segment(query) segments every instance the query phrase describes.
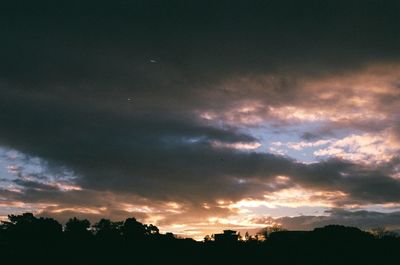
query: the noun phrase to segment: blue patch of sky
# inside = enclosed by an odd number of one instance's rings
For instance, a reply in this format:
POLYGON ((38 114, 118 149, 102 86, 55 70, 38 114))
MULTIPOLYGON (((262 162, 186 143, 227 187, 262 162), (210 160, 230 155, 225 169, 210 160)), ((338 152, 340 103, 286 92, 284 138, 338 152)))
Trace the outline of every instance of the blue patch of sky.
POLYGON ((257 138, 262 145, 254 151, 261 152, 274 153, 283 155, 304 163, 312 163, 328 157, 324 156, 315 156, 314 152, 328 146, 328 144, 307 147, 300 150, 293 149, 286 146, 287 143, 295 143, 307 141, 301 137, 306 133, 315 133, 322 136, 321 138, 312 139, 307 142, 312 142, 323 139, 341 139, 352 134, 359 134, 363 132, 361 131, 349 128, 341 128, 331 129, 328 133, 324 135, 320 133, 322 128, 327 124, 323 122, 310 122, 304 123, 291 124, 283 126, 276 126, 267 123, 261 126, 246 128, 242 128, 243 131, 257 138), (284 144, 280 146, 273 144, 279 142, 284 144))
POLYGON ((66 168, 61 166, 59 167, 52 167, 44 160, 38 157, 29 156, 15 150, 11 150, 0 146, 0 188, 6 188, 19 187, 12 181, 22 177, 29 177, 29 180, 42 183, 57 182, 73 183, 76 177, 74 173, 66 168))

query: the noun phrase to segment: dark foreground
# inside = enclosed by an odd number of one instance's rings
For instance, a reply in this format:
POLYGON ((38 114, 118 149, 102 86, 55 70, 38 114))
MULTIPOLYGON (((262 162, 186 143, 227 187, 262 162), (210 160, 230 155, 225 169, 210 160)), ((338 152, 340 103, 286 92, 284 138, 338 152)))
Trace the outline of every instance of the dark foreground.
POLYGON ((144 225, 134 219, 130 218, 123 222, 112 222, 104 219, 92 226, 85 220, 71 219, 63 228, 57 221, 47 218, 37 218, 30 214, 26 214, 18 216, 10 216, 10 222, 3 222, 0 230, 1 264, 69 264, 73 265, 102 264, 235 264, 333 264, 337 265, 348 264, 400 264, 400 240, 395 234, 383 233, 373 235, 355 228, 333 225, 307 232, 283 231, 269 233, 266 240, 262 241, 250 238, 246 241, 236 241, 229 238, 221 238, 204 242, 197 242, 190 239, 180 239, 171 234, 160 234, 157 227, 150 225, 144 225))

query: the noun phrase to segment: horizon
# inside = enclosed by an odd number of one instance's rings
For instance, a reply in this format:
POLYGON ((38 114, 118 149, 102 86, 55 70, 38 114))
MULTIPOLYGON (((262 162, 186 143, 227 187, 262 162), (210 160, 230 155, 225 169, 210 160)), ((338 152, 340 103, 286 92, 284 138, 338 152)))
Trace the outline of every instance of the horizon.
POLYGON ((225 229, 254 232, 268 226, 279 225, 289 230, 309 230, 331 224, 359 227, 364 230, 380 227, 400 232, 400 68, 400 3, 396 1, 216 1, 118 1, 51 3, 44 1, 4 4, 0 15, 2 35, 0 73, 0 220, 11 214, 31 212, 37 216, 52 217, 64 224, 72 216, 95 222, 102 218, 120 221, 133 216, 143 223, 156 225, 161 231, 198 239, 225 229))
MULTIPOLYGON (((0 220, 0 231, 6 234, 9 233, 10 237, 17 236, 21 232, 30 230, 22 230, 18 232, 22 227, 29 227, 37 233, 47 233, 45 227, 50 224, 47 228, 55 235, 61 233, 78 233, 89 234, 93 236, 101 236, 104 232, 108 233, 110 232, 120 236, 124 236, 124 226, 129 225, 132 220, 143 228, 143 235, 137 234, 130 239, 143 240, 142 236, 147 236, 149 240, 157 240, 157 236, 169 236, 175 239, 190 239, 199 242, 207 243, 213 241, 218 241, 215 236, 218 235, 223 235, 228 232, 229 241, 246 242, 250 243, 255 241, 262 242, 270 239, 272 233, 281 232, 287 233, 298 232, 317 232, 323 230, 337 229, 349 232, 349 230, 355 231, 369 235, 373 238, 379 240, 398 240, 400 237, 400 231, 392 231, 382 227, 375 227, 367 230, 352 226, 346 226, 338 224, 329 224, 311 229, 299 230, 289 230, 278 224, 264 227, 256 231, 250 231, 246 230, 240 231, 233 230, 228 228, 212 234, 208 234, 203 237, 192 237, 183 235, 175 234, 169 231, 161 231, 158 227, 151 224, 142 223, 132 216, 124 220, 113 220, 101 218, 96 222, 91 222, 86 219, 81 219, 74 217, 70 217, 66 222, 62 223, 51 217, 36 216, 32 213, 26 212, 19 215, 10 214, 6 220, 0 220), (71 224, 85 224, 86 228, 82 230, 71 231, 71 224), (232 237, 229 235, 234 235, 237 237, 232 237), (36 224, 37 228, 34 228, 36 224)), ((7 236, 1 239, 7 241, 7 236)), ((29 236, 29 233, 24 237, 29 236)), ((107 238, 110 240, 113 238, 107 238)))

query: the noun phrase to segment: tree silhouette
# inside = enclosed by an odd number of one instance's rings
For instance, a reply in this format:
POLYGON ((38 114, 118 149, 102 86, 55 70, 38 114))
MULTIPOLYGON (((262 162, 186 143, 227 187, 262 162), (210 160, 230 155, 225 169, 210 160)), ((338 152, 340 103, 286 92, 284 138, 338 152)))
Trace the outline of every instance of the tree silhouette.
POLYGON ((65 232, 67 236, 74 238, 85 239, 89 238, 92 234, 89 230, 90 226, 90 222, 86 219, 80 220, 75 217, 70 219, 69 219, 65 226, 65 232))
POLYGON ((122 229, 122 233, 124 237, 128 239, 133 240, 143 239, 147 232, 146 227, 146 226, 139 222, 134 218, 127 218, 123 224, 122 229))
POLYGON ((42 240, 57 240, 61 238, 62 234, 62 225, 57 221, 51 218, 40 218, 36 220, 36 227, 37 231, 40 231, 40 235, 39 235, 42 240))
POLYGON ((121 235, 122 231, 123 222, 114 222, 108 219, 107 219, 102 218, 99 222, 94 225, 93 226, 93 230, 96 236, 103 239, 108 240, 116 239, 117 237, 121 235))
POLYGON ((268 239, 271 233, 283 231, 287 230, 285 229, 280 225, 276 224, 275 224, 272 226, 266 227, 259 231, 257 234, 261 236, 265 239, 268 239))
POLYGON ((244 237, 246 241, 240 243, 236 240, 223 240, 223 235, 231 239, 237 238, 236 231, 226 230, 222 233, 204 237, 204 243, 178 237, 171 233, 161 234, 157 226, 143 224, 134 218, 128 218, 123 222, 115 222, 108 219, 101 219, 91 227, 89 220, 73 218, 69 219, 64 228, 54 219, 43 217, 36 217, 30 213, 25 213, 20 215, 9 215, 9 221, 3 221, 0 226, 0 249, 2 253, 2 261, 6 264, 62 264, 88 265, 101 264, 181 264, 187 264, 188 259, 197 264, 251 264, 262 263, 287 265, 298 264, 326 264, 398 264, 396 257, 400 244, 400 239, 395 234, 384 229, 375 229, 370 234, 357 228, 337 225, 330 225, 310 231, 286 231, 280 226, 273 226, 262 230, 268 239, 261 243, 256 236, 252 236, 247 232, 244 237))
POLYGON ((386 228, 381 227, 371 228, 370 232, 375 238, 380 239, 390 239, 397 238, 398 236, 397 234, 392 231, 387 230, 386 228))
POLYGON ((9 222, 5 221, 3 222, 4 226, 4 230, 7 230, 7 232, 13 234, 14 239, 15 238, 27 240, 38 240, 42 241, 55 240, 60 238, 62 231, 62 225, 55 220, 51 218, 45 218, 43 217, 37 218, 31 213, 24 213, 21 215, 8 215, 9 222))
POLYGON ((158 227, 152 224, 147 225, 145 227, 147 236, 148 235, 157 235, 159 234, 159 230, 158 227))
POLYGON ((204 242, 211 242, 213 240, 211 236, 210 235, 206 235, 204 238, 204 242))
POLYGON ((252 242, 257 242, 258 240, 258 236, 257 234, 253 236, 254 235, 251 235, 247 232, 246 231, 244 238, 245 241, 249 243, 252 242))

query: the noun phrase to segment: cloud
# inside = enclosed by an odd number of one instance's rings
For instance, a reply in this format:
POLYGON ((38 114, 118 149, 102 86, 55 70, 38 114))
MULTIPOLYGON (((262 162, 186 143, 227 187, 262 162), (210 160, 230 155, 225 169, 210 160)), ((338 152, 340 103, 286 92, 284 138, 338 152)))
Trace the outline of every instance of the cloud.
POLYGON ((313 153, 317 156, 333 156, 352 161, 363 163, 377 163, 388 162, 398 155, 400 148, 399 142, 395 141, 393 135, 387 132, 384 132, 380 134, 370 134, 368 133, 360 135, 351 135, 339 140, 335 141, 326 148, 319 149, 313 153))
POLYGON ((387 163, 398 156, 400 149, 400 143, 396 137, 396 133, 392 128, 388 128, 379 132, 356 134, 350 134, 338 139, 339 138, 331 138, 294 142, 288 142, 284 143, 279 141, 271 143, 270 150, 279 150, 284 153, 290 150, 300 151, 311 150, 316 158, 325 157, 337 158, 363 164, 372 164, 387 163))
POLYGON ((140 1, 118 1, 112 4, 99 1, 95 5, 84 3, 53 4, 31 3, 22 6, 9 3, 2 9, 1 19, 6 26, 0 29, 4 41, 0 45, 2 61, 0 68, 0 146, 20 151, 24 159, 5 159, 9 172, 2 182, 1 200, 6 207, 30 208, 34 203, 43 213, 64 218, 70 213, 93 218, 98 215, 120 218, 134 213, 144 219, 155 218, 159 224, 171 225, 175 222, 196 223, 195 218, 211 217, 222 218, 236 213, 236 209, 223 208, 217 201, 224 200, 233 204, 246 200, 265 200, 266 196, 283 196, 284 191, 304 190, 318 193, 325 205, 338 206, 399 202, 398 149, 392 150, 383 132, 393 131, 394 138, 398 136, 399 74, 398 3, 388 1, 384 3, 347 1, 308 5, 304 2, 269 1, 264 3, 234 2, 191 3, 140 1), (271 132, 254 133, 255 129, 264 129, 268 125, 280 135, 293 131, 304 138, 317 140, 293 144, 294 148, 329 146, 318 154, 331 154, 336 157, 305 165, 289 157, 262 152, 266 146, 262 136, 271 132), (378 165, 366 165, 360 162, 377 155, 383 162, 378 165), (165 207, 166 202, 181 205, 178 214, 172 205, 165 207), (277 176, 287 177, 289 181, 278 183, 277 176), (366 146, 363 140, 378 137, 366 146), (131 210, 151 208, 150 212, 131 210), (171 212, 160 211, 163 206, 171 212), (338 139, 331 143, 326 138, 338 139), (335 199, 333 194, 344 194, 335 199))
POLYGON ((252 220, 255 222, 268 224, 269 225, 278 223, 287 229, 292 230, 311 230, 317 227, 322 227, 331 224, 337 224, 349 226, 353 226, 368 230, 373 228, 382 227, 391 230, 398 230, 400 222, 400 213, 396 212, 386 213, 370 211, 348 211, 341 209, 334 209, 327 212, 328 215, 316 216, 298 216, 294 217, 270 218, 258 219, 252 220))

